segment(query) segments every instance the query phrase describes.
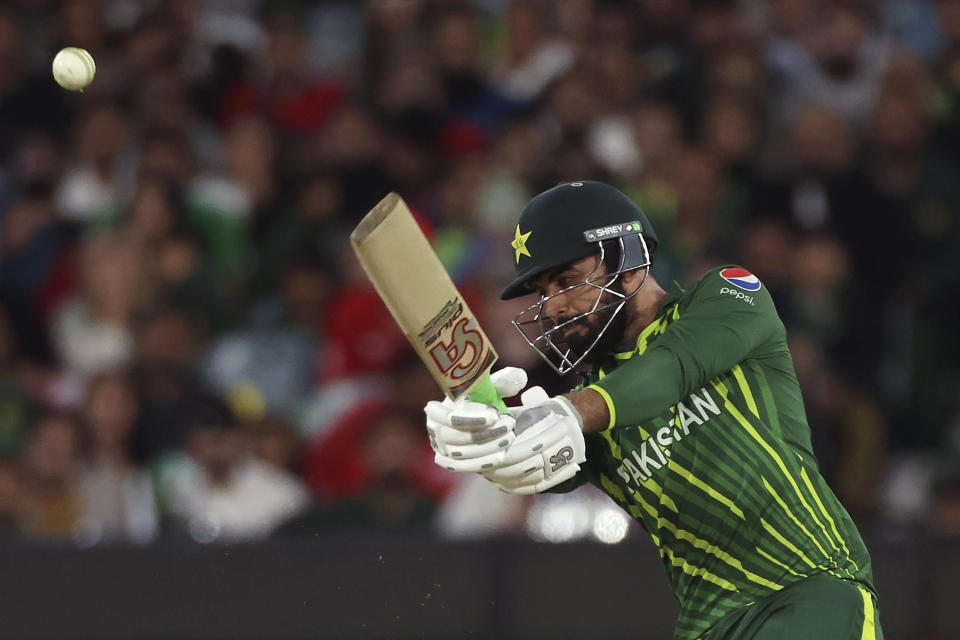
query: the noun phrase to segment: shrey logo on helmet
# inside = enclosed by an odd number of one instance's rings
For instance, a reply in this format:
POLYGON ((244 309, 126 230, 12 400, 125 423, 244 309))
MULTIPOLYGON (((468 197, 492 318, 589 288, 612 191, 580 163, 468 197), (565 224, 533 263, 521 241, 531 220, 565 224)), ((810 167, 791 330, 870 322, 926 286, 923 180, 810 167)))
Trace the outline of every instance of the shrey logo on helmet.
POLYGON ((719 274, 724 280, 741 289, 753 292, 758 291, 762 286, 759 278, 750 272, 744 269, 736 267, 729 267, 720 271, 719 274))

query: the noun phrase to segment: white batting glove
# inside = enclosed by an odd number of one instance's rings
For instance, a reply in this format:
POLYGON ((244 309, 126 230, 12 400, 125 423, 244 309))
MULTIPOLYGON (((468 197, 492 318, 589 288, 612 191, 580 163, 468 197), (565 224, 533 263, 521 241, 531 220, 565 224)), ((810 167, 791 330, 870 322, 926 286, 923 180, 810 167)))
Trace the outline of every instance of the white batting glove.
MULTIPOLYGON (((514 440, 513 428, 515 419, 508 413, 502 413, 493 407, 463 399, 455 402, 445 398, 442 402, 430 401, 425 408, 428 435, 435 454, 435 463, 449 470, 460 472, 478 472, 492 468, 503 462, 505 451, 514 440)), ((517 394, 527 383, 527 375, 521 368, 507 367, 491 374, 491 380, 500 397, 510 397, 517 394)))
POLYGON ((502 462, 481 471, 483 476, 503 491, 519 494, 539 493, 562 483, 576 475, 586 458, 581 416, 569 401, 561 396, 550 398, 541 387, 533 387, 521 396, 523 404, 516 416, 513 441, 506 446, 502 462))

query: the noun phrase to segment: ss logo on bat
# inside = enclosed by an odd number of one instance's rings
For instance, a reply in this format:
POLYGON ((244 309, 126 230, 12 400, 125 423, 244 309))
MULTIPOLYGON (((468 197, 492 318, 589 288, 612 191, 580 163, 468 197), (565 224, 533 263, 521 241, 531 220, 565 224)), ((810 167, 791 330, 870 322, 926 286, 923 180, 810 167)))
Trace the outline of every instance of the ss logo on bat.
POLYGON ((568 464, 574 457, 573 447, 567 446, 561 449, 554 455, 548 459, 552 463, 551 472, 554 473, 568 464))
POLYGON ((472 373, 481 360, 484 350, 483 338, 479 331, 473 326, 469 318, 460 318, 452 327, 449 336, 451 341, 445 344, 441 337, 438 343, 431 348, 429 352, 434 362, 442 372, 453 380, 458 381, 472 373))

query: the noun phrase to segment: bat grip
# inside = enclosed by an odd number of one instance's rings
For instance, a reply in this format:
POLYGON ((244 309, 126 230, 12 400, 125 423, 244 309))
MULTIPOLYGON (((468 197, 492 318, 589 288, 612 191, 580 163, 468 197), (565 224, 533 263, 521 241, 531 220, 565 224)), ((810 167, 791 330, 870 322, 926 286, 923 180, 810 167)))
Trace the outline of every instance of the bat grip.
POLYGON ((505 412, 507 408, 493 384, 488 373, 468 395, 472 401, 482 403, 496 408, 501 411, 505 412))

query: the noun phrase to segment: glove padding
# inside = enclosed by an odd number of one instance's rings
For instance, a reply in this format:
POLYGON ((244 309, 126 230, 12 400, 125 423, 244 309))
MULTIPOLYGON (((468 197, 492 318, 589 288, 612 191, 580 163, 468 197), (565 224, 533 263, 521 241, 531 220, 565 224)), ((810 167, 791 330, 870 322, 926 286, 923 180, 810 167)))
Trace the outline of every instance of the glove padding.
POLYGON ((528 494, 539 493, 569 480, 580 470, 580 463, 585 461, 585 443, 582 430, 582 420, 578 412, 567 399, 561 396, 550 398, 541 387, 534 387, 523 394, 521 398, 523 404, 516 413, 512 442, 507 445, 500 463, 480 472, 485 478, 503 491, 518 494, 528 494))
MULTIPOLYGON (((505 451, 514 440, 514 417, 487 405, 463 399, 454 402, 446 397, 442 402, 432 401, 425 406, 427 429, 436 464, 452 471, 463 472, 478 472, 489 469, 503 463, 505 451)), ((491 380, 500 397, 510 397, 517 394, 527 383, 527 375, 521 368, 507 367, 491 374, 491 380)))
MULTIPOLYGON (((505 413, 487 405, 462 399, 455 402, 447 399, 426 404, 427 428, 437 464, 449 470, 459 472, 478 472, 503 491, 519 494, 539 493, 572 478, 585 460, 585 446, 580 415, 568 400, 561 396, 551 398, 541 387, 534 387, 521 394, 522 405, 505 413)), ((527 384, 525 371, 508 366, 491 375, 491 380, 501 397, 511 397, 527 384)))

